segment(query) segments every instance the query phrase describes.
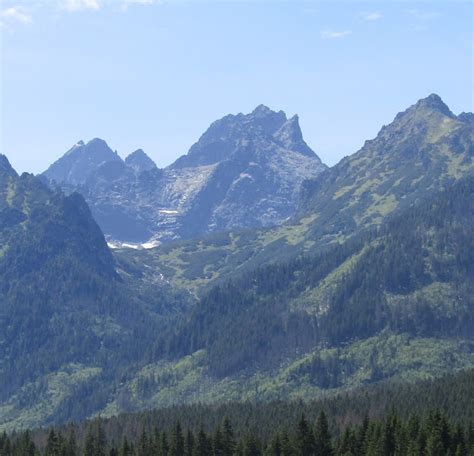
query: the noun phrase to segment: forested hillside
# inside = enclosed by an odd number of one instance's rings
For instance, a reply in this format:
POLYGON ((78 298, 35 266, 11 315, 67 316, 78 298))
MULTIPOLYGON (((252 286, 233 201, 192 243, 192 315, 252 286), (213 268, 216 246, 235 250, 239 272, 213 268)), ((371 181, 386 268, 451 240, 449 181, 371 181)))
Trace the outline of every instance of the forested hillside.
POLYGON ((266 455, 271 456, 289 455, 294 456, 328 455, 357 456, 377 454, 390 455, 470 455, 474 449, 473 396, 474 378, 472 370, 431 381, 424 381, 412 385, 382 384, 357 390, 312 402, 232 403, 210 406, 197 405, 155 410, 139 414, 123 415, 107 420, 99 418, 88 423, 47 429, 12 436, 0 435, 0 454, 7 456, 33 454, 33 448, 42 449, 44 454, 90 455, 105 454, 107 450, 112 454, 150 456, 266 455))
POLYGON ((150 363, 119 389, 117 397, 104 410, 105 415, 116 413, 124 403, 141 408, 202 400, 206 402, 243 399, 268 400, 282 398, 311 398, 331 389, 336 390, 379 381, 388 378, 407 381, 436 376, 474 364, 473 317, 474 313, 473 288, 474 177, 466 177, 388 219, 385 223, 345 242, 328 247, 315 256, 303 256, 289 261, 269 265, 214 287, 203 295, 185 323, 157 340, 150 355, 150 363))
MULTIPOLYGON (((345 158, 313 179, 304 182, 298 215, 281 226, 265 230, 232 232, 144 251, 118 251, 117 256, 136 265, 147 264, 155 271, 160 271, 176 286, 199 292, 202 288, 270 262, 282 261, 302 253, 314 253, 332 243, 340 243, 366 230, 379 225, 391 214, 399 213, 418 201, 474 171, 474 127, 468 115, 455 116, 437 94, 432 94, 399 113, 390 124, 382 128, 376 138, 366 142, 358 152, 345 158)), ((143 268, 145 275, 150 272, 143 268)))
MULTIPOLYGON (((121 249, 113 255, 82 196, 49 189, 40 179, 28 174, 18 176, 4 156, 0 156, 0 382, 0 428, 8 430, 94 417, 180 404, 308 399, 386 380, 413 382, 474 366, 474 226, 473 127, 469 116, 455 116, 435 94, 405 110, 359 151, 306 184, 298 217, 272 229, 225 232, 147 250, 121 249)), ((79 166, 73 157, 80 157, 81 182, 103 162, 102 155, 89 159, 96 146, 82 144, 72 151, 61 174, 68 176, 79 166)), ((124 164, 99 141, 100 148, 130 174, 160 172, 139 152, 124 164)), ((256 131, 263 132, 259 122, 274 115, 265 110, 263 118, 258 112, 239 120, 257 122, 256 131)), ((301 156, 309 155, 298 135, 290 135, 301 156)), ((227 151, 238 160, 240 148, 227 151)), ((278 141, 284 141, 289 131, 279 132, 278 141)), ((225 128, 234 143, 233 128, 225 128)), ((272 151, 258 148, 265 158, 272 151)))
POLYGON ((56 419, 60 416, 86 416, 106 401, 108 390, 127 366, 140 362, 144 348, 152 342, 168 317, 179 309, 180 302, 165 285, 155 287, 155 294, 133 294, 115 271, 115 263, 102 234, 82 197, 77 194, 66 196, 59 192, 50 191, 37 177, 26 174, 18 177, 4 156, 0 156, 0 385, 0 423, 14 421, 20 426, 56 419), (73 395, 80 400, 70 400, 73 395))
POLYGON ((291 356, 317 347, 336 347, 374 336, 383 330, 420 337, 453 337, 472 340, 474 320, 474 177, 468 177, 447 188, 436 196, 418 204, 366 234, 330 248, 315 257, 302 257, 289 262, 264 267, 210 291, 201 301, 187 324, 171 341, 171 352, 183 355, 202 349, 208 350, 211 369, 217 376, 225 376, 250 367, 272 366, 291 356))

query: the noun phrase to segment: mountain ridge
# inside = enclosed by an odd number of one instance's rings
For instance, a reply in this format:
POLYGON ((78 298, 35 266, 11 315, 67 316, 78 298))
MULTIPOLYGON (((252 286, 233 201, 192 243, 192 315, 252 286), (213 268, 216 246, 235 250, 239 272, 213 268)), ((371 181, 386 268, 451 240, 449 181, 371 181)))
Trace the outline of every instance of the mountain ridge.
MULTIPOLYGON (((240 216, 232 202, 245 202, 252 211, 263 213, 258 206, 263 194, 257 183, 269 178, 264 169, 294 169, 287 157, 305 158, 301 153, 274 148, 275 135, 288 120, 275 113, 267 126, 259 116, 255 129, 269 132, 237 144, 222 162, 199 166, 201 181, 196 181, 195 168, 154 169, 137 173, 121 160, 97 164, 83 187, 85 200, 96 185, 105 205, 122 193, 121 187, 133 183, 138 193, 149 195, 170 218, 178 219, 180 206, 165 205, 180 181, 183 196, 201 195, 182 230, 216 221, 215 232, 146 250, 114 249, 112 261, 104 239, 80 195, 48 189, 39 179, 27 174, 18 177, 4 159, 0 166, 0 293, 9 293, 8 300, 0 299, 0 325, 1 375, 6 388, 0 402, 1 427, 8 429, 96 416, 111 416, 121 412, 199 401, 296 399, 314 397, 388 379, 406 382, 439 375, 474 365, 472 268, 474 165, 473 128, 469 115, 455 116, 433 95, 408 108, 354 154, 303 184, 304 196, 298 214, 276 227, 222 231, 219 210, 226 211, 221 220, 240 216), (105 268, 97 258, 97 252, 105 252, 105 268)), ((127 214, 133 223, 157 206, 147 206, 145 211, 127 214)), ((292 144, 298 141, 298 131, 287 126, 292 144)), ((232 145, 235 138, 231 130, 224 139, 232 145)), ((259 107, 256 114, 263 117, 268 109, 259 107)))
MULTIPOLYGON (((62 164, 61 158, 43 174, 67 191, 78 191, 84 195, 101 227, 110 239, 130 243, 161 243, 231 228, 277 225, 292 215, 299 196, 299 189, 303 180, 318 175, 326 167, 304 141, 297 116, 288 119, 283 111, 276 112, 261 104, 249 114, 228 115, 212 123, 188 152, 166 168, 159 170, 144 152, 139 150, 123 161, 107 147, 109 162, 88 156, 98 144, 77 146, 63 158, 70 163, 72 154, 86 165, 65 163, 66 172, 55 172, 62 164), (76 168, 87 169, 78 177, 70 178, 76 168), (140 161, 139 172, 133 163, 134 159, 140 161), (113 228, 120 225, 125 229, 113 228)), ((105 143, 100 143, 101 148, 105 149, 105 143)))
MULTIPOLYGON (((116 262, 83 197, 76 192, 65 196, 61 191, 49 189, 38 177, 29 174, 1 173, 7 162, 5 156, 0 156, 0 385, 0 427, 5 422, 13 422, 20 426, 48 421, 59 411, 57 407, 77 389, 88 388, 92 381, 107 385, 123 366, 139 362, 141 355, 168 319, 173 319, 177 311, 182 312, 186 302, 184 298, 176 298, 163 279, 137 292, 116 270, 116 262), (59 395, 41 395, 52 385, 61 385, 59 395), (38 402, 32 405, 33 396, 38 402)), ((87 414, 100 404, 113 386, 111 382, 95 396, 96 403, 70 405, 68 413, 87 414)))
MULTIPOLYGON (((233 230, 215 237, 211 235, 201 241, 192 241, 172 244, 145 252, 116 251, 116 255, 133 261, 149 263, 166 272, 167 278, 178 287, 186 287, 198 293, 201 287, 205 288, 216 280, 220 281, 241 271, 251 270, 265 263, 304 253, 314 253, 334 243, 342 242, 361 231, 379 226, 386 218, 408 207, 427 195, 441 189, 460 178, 474 172, 474 136, 473 123, 452 118, 435 109, 426 118, 427 126, 420 129, 420 119, 413 115, 417 110, 415 102, 409 114, 406 131, 400 129, 402 113, 396 115, 392 124, 382 127, 376 138, 366 141, 362 148, 321 173, 317 177, 303 182, 299 207, 295 216, 278 227, 255 230, 233 230), (438 130, 436 134, 432 133, 433 128, 438 130)), ((426 113, 426 103, 421 111, 426 113)))

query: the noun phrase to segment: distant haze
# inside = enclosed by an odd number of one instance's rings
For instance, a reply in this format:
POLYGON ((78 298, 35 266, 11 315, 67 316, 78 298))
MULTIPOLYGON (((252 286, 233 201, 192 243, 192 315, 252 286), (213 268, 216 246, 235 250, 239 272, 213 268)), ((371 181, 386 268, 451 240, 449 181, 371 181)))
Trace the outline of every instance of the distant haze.
POLYGON ((99 0, 92 2, 5 0, 0 5, 1 37, 1 86, 0 153, 6 154, 18 171, 40 172, 78 141, 101 137, 123 157, 141 147, 161 168, 185 153, 213 121, 229 113, 250 112, 260 103, 291 115, 298 113, 305 141, 330 166, 360 148, 365 139, 375 137, 381 125, 389 123, 397 113, 432 92, 437 92, 456 114, 473 109, 472 8, 469 2, 365 2, 212 2, 99 0))

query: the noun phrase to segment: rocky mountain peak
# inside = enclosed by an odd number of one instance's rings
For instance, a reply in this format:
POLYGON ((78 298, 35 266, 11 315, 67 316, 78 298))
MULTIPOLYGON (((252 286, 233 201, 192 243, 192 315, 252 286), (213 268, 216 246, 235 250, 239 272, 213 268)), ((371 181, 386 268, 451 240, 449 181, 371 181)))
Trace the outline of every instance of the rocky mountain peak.
POLYGON ((285 122, 275 134, 275 137, 279 137, 281 140, 283 137, 287 137, 294 142, 301 141, 303 138, 301 130, 299 123, 299 118, 297 114, 296 114, 285 122))
POLYGON ((8 159, 5 155, 1 154, 0 155, 0 173, 1 173, 8 176, 17 176, 16 172, 11 165, 8 159))
POLYGON ((299 116, 296 114, 286 121, 273 135, 276 140, 281 143, 282 146, 289 150, 296 151, 304 155, 312 157, 316 156, 310 147, 306 143, 303 138, 302 132, 299 123, 299 116))
POLYGON ((273 111, 270 108, 263 104, 260 104, 253 110, 252 114, 255 115, 265 115, 273 111))
POLYGON ((181 157, 170 167, 175 168, 181 168, 214 164, 228 158, 241 145, 243 140, 247 143, 258 144, 264 141, 275 141, 273 136, 288 120, 285 113, 281 110, 277 112, 262 104, 254 109, 251 113, 247 114, 228 115, 212 123, 206 131, 194 145, 190 149, 187 155, 181 157))
POLYGON ((470 112, 462 112, 457 117, 459 121, 469 124, 474 125, 474 113, 470 112))
POLYGON ((419 100, 416 104, 412 106, 409 110, 414 108, 419 111, 421 110, 428 111, 436 111, 445 115, 446 116, 453 118, 455 117, 449 108, 443 101, 439 95, 432 93, 427 97, 419 100))
POLYGON ((416 103, 397 115, 394 120, 393 125, 398 123, 405 124, 408 122, 420 121, 427 122, 436 119, 448 118, 455 119, 456 117, 438 95, 432 94, 427 97, 420 99, 416 103))
POLYGON ((90 175, 98 169, 103 163, 117 161, 123 162, 118 154, 111 149, 105 141, 99 138, 94 138, 86 144, 81 140, 70 149, 58 160, 49 167, 43 174, 50 180, 59 183, 68 183, 76 185, 84 183, 90 175))
POLYGON ((156 169, 156 165, 152 159, 141 149, 138 149, 126 157, 125 162, 126 165, 132 168, 137 172, 141 172, 156 169))
POLYGON ((419 100, 413 105, 402 112, 398 113, 392 123, 382 128, 376 140, 395 142, 400 142, 409 137, 413 140, 417 138, 418 141, 430 141, 439 136, 440 132, 445 131, 449 123, 458 122, 457 118, 437 94, 432 94, 427 97, 419 100))
POLYGON ((244 123, 248 124, 250 126, 259 127, 263 129, 266 134, 272 134, 282 126, 287 120, 286 114, 281 110, 277 112, 272 110, 268 107, 262 104, 254 109, 250 114, 243 116, 244 123))

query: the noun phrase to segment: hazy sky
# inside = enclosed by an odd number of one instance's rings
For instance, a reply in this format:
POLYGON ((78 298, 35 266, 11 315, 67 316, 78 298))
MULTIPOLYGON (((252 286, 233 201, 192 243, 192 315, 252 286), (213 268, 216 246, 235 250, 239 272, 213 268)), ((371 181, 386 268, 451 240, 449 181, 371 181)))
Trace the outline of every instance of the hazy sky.
POLYGON ((344 156, 354 152, 400 111, 432 92, 438 93, 455 113, 473 110, 473 7, 471 2, 440 1, 422 2, 340 2, 257 1, 61 0, 0 0, 1 42, 1 152, 6 154, 18 171, 40 172, 80 139, 103 138, 123 157, 141 147, 162 167, 187 151, 212 121, 228 113, 248 112, 261 103, 291 115, 298 112, 305 140, 330 166, 344 156))

